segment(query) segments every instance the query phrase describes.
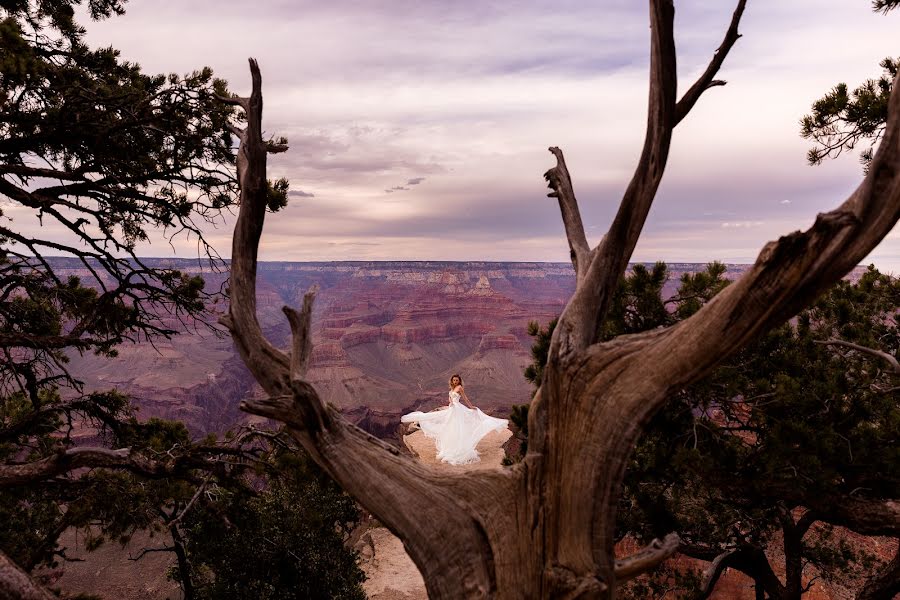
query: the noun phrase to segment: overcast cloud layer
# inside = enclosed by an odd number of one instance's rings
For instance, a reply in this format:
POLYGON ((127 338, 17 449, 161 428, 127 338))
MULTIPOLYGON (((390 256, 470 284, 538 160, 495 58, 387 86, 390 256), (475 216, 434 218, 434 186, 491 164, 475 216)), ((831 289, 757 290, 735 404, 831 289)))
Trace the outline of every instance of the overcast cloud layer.
MULTIPOLYGON (((208 64, 242 95, 250 89, 246 57, 257 57, 263 71, 266 131, 288 136, 291 152, 270 158, 270 175, 288 177, 293 191, 287 210, 266 225, 261 254, 266 260, 567 260, 567 248, 556 202, 545 197, 544 171, 554 163, 546 148, 556 144, 564 149, 591 241, 596 243, 608 223, 639 155, 646 118, 649 31, 646 3, 631 0, 460 2, 430 1, 232 1, 130 0, 126 16, 87 25, 90 44, 113 46, 151 72, 186 72, 208 64)), ((873 15, 866 0, 750 0, 737 43, 720 74, 729 85, 708 91, 675 133, 668 169, 634 259, 641 260, 752 262, 766 241, 811 224, 817 213, 838 206, 859 182, 863 173, 854 155, 813 168, 804 163, 808 143, 798 137, 798 121, 813 101, 841 80, 853 86, 879 73, 878 61, 899 52, 900 14, 873 15)), ((681 90, 687 89, 721 41, 734 7, 729 1, 677 1, 676 33, 681 90)), ((882 268, 900 272, 900 232, 894 232, 870 257, 882 268)), ((211 234, 215 245, 227 256, 231 220, 211 234)), ((171 254, 169 246, 157 243, 145 250, 152 255, 171 254)), ((187 244, 178 253, 191 255, 187 244)))

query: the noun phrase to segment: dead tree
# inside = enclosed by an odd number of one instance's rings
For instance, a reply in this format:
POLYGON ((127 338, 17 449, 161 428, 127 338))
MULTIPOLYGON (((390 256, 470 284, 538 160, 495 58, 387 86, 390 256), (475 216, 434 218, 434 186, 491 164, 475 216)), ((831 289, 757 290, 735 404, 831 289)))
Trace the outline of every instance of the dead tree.
POLYGON ((701 78, 677 101, 672 0, 650 0, 651 42, 649 117, 643 153, 609 230, 596 247, 588 245, 562 151, 551 147, 558 164, 546 174, 553 197, 558 198, 578 282, 555 331, 541 389, 535 395, 529 417, 530 445, 525 459, 513 467, 454 476, 438 473, 352 426, 304 380, 311 349, 310 320, 314 291, 305 296, 302 309, 284 308, 294 337, 289 353, 273 346, 262 334, 257 318, 255 290, 258 247, 266 212, 266 153, 287 148, 263 141, 261 79, 256 61, 249 61, 254 83, 250 97, 230 99, 246 111, 247 127, 239 132, 238 174, 241 192, 240 213, 234 230, 229 314, 224 318, 242 357, 268 397, 243 403, 244 411, 285 422, 291 434, 333 478, 402 540, 423 575, 430 598, 614 598, 616 584, 649 570, 676 550, 678 539, 673 535, 626 560, 615 561, 613 545, 616 502, 630 453, 645 424, 671 393, 701 378, 721 360, 773 326, 784 322, 854 267, 892 228, 900 215, 900 94, 894 94, 883 142, 863 183, 838 209, 819 215, 810 230, 792 233, 766 245, 752 268, 692 317, 672 327, 599 342, 598 333, 619 280, 626 269, 662 177, 673 131, 706 89, 724 83, 713 78, 736 40, 745 0, 739 2, 723 42, 701 78))

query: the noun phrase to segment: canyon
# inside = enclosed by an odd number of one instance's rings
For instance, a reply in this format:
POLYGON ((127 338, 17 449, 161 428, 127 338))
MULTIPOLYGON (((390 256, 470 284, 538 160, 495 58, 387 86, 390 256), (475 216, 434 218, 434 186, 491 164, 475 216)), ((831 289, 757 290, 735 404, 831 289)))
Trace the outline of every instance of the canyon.
MULTIPOLYGON (((470 399, 488 414, 505 418, 513 405, 529 402, 531 389, 522 372, 531 361, 531 338, 527 332, 530 320, 544 325, 560 313, 575 285, 569 263, 346 262, 318 263, 264 262, 259 264, 257 297, 260 323, 272 343, 285 349, 289 344, 289 328, 281 309, 283 305, 298 306, 309 287, 319 286, 313 314, 313 355, 308 378, 323 397, 355 424, 432 462, 426 443, 400 427, 400 415, 415 410, 433 410, 447 402, 447 381, 454 372, 462 375, 470 399)), ((139 418, 160 417, 184 421, 195 435, 224 431, 252 419, 238 409, 241 399, 261 393, 224 332, 212 325, 227 306, 223 296, 210 297, 210 324, 181 325, 166 315, 159 318, 182 331, 172 339, 122 346, 116 359, 73 354, 70 370, 84 380, 87 389, 118 389, 132 396, 139 418)), ((66 538, 71 550, 87 561, 64 568, 53 577, 66 591, 114 591, 119 597, 148 600, 181 595, 173 583, 164 579, 166 560, 131 562, 122 548, 112 543, 93 554, 83 553, 77 540, 66 538)), ((416 600, 426 597, 420 576, 403 550, 402 543, 382 528, 369 531, 361 561, 369 579, 365 590, 379 600, 416 600)), ((149 259, 151 264, 203 275, 211 292, 227 286, 227 273, 205 270, 195 261, 149 259)), ((752 581, 732 570, 723 579, 712 598, 753 598, 752 581)), ((894 550, 894 541, 841 533, 849 542, 887 558, 894 550)), ((704 270, 705 264, 669 263, 670 275, 663 295, 672 296, 682 274, 704 270)), ((810 600, 847 598, 851 591, 817 580, 809 592, 810 600)), ((704 564, 680 557, 673 562, 681 568, 703 570, 704 564)), ((491 448, 498 451, 479 467, 499 466, 501 437, 491 448)), ((87 276, 76 263, 64 264, 63 274, 87 276)), ((748 267, 728 264, 726 277, 734 279, 748 267)), ((773 541, 774 564, 784 564, 777 554, 778 540, 773 541)), ((626 554, 638 549, 624 546, 619 550, 626 554)))
MULTIPOLYGON (((313 353, 309 379, 323 397, 361 427, 380 437, 394 437, 401 413, 431 409, 446 403, 447 381, 454 372, 462 375, 470 398, 487 413, 505 417, 513 404, 529 402, 531 387, 522 374, 530 359, 531 339, 526 330, 530 320, 544 325, 560 313, 575 285, 570 263, 448 262, 328 262, 316 263, 260 262, 258 272, 258 312, 263 329, 275 345, 287 348, 290 330, 281 310, 283 305, 300 306, 304 293, 313 285, 319 288, 313 313, 313 353)), ((88 389, 116 388, 131 395, 142 419, 153 416, 182 420, 196 433, 220 432, 248 419, 237 409, 241 399, 259 392, 224 332, 213 326, 190 324, 172 339, 122 346, 117 357, 111 360, 89 354, 72 356, 71 371, 83 379, 88 389)), ((167 266, 204 276, 207 290, 217 291, 225 287, 228 273, 210 270, 196 261, 147 259, 151 266, 167 266)), ((672 263, 666 293, 673 293, 681 274, 704 269, 704 264, 672 263)), ((73 260, 55 265, 62 274, 90 276, 73 260)), ((226 309, 223 296, 210 298, 211 322, 226 309)), ((734 278, 744 271, 746 265, 728 265, 727 276, 734 278)), ((165 315, 168 325, 179 325, 165 315)))

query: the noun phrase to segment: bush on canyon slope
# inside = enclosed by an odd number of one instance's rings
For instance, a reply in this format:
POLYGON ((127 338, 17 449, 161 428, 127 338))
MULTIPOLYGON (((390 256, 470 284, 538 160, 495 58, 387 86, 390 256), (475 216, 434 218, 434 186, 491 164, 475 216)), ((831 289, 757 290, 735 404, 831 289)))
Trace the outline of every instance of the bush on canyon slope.
MULTIPOLYGON (((4 218, 0 230, 0 475, 0 553, 7 553, 26 570, 55 562, 62 552, 57 539, 69 527, 83 528, 90 545, 127 538, 137 528, 160 524, 187 504, 203 480, 220 483, 247 470, 253 451, 233 444, 191 440, 182 424, 157 421, 138 423, 128 399, 118 392, 86 391, 68 363, 73 352, 115 356, 117 345, 171 337, 187 326, 205 322, 211 297, 200 278, 139 257, 140 245, 155 236, 192 235, 212 261, 216 254, 202 238, 201 227, 235 202, 234 140, 228 123, 235 109, 219 98, 229 92, 207 67, 184 76, 144 73, 137 64, 122 60, 114 48, 90 49, 84 42, 84 29, 74 21, 75 7, 85 5, 92 20, 112 17, 124 12, 124 0, 18 0, 0 3, 0 200, 16 209, 16 219, 4 218), (79 269, 79 276, 62 276, 59 267, 79 269), (69 238, 46 232, 64 230, 69 238)), ((270 184, 268 208, 276 211, 286 201, 286 181, 270 184)))
MULTIPOLYGON (((890 362, 862 349, 871 348, 895 357, 900 349, 900 281, 870 267, 855 284, 844 280, 789 323, 774 330, 721 365, 702 381, 676 394, 652 420, 632 457, 619 510, 620 535, 647 541, 675 530, 682 538, 681 554, 707 561, 727 556, 726 565, 749 574, 770 597, 799 598, 814 575, 853 587, 878 580, 880 560, 833 528, 835 524, 873 534, 878 528, 854 522, 853 507, 878 507, 881 502, 900 497, 900 388, 890 362), (856 348, 824 342, 856 343, 856 348), (774 574, 787 568, 784 580, 774 574), (769 564, 776 555, 780 565, 769 564)), ((714 262, 704 272, 684 276, 674 297, 662 299, 667 267, 636 265, 623 282, 603 331, 607 337, 653 329, 688 317, 726 285, 723 266, 714 262)), ((665 568, 657 577, 639 579, 629 585, 634 598, 680 585, 697 593, 700 579, 665 568)), ((544 360, 551 329, 535 329, 535 363, 544 360)))
MULTIPOLYGON (((256 494, 225 491, 212 508, 193 511, 186 520, 184 534, 186 552, 196 598, 204 600, 239 600, 252 597, 262 600, 321 599, 366 600, 361 584, 365 577, 356 562, 356 553, 346 547, 346 540, 360 517, 356 504, 316 465, 301 452, 293 449, 287 452, 278 452, 269 457, 271 468, 266 486, 256 494)), ((172 574, 176 580, 184 582, 184 574, 179 566, 172 574)))

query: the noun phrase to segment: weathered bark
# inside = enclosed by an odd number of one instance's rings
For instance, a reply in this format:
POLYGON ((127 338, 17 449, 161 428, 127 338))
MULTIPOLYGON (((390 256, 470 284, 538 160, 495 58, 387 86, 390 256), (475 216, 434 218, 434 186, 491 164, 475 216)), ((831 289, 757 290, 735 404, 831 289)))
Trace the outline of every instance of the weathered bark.
MULTIPOLYGON (((782 501, 792 506, 802 506, 814 512, 818 520, 846 528, 862 535, 877 536, 900 536, 900 500, 869 498, 843 493, 811 492, 796 484, 768 485, 764 490, 758 490, 759 497, 774 502, 782 501)), ((724 492, 745 493, 745 489, 731 481, 716 481, 713 485, 724 492)))
POLYGON ((0 552, 0 600, 52 600, 56 597, 37 584, 20 568, 7 557, 4 553, 0 552))
MULTIPOLYGON (((284 422, 302 447, 344 488, 400 538, 422 574, 431 598, 614 598, 616 582, 653 567, 671 551, 673 538, 651 547, 632 560, 614 561, 615 505, 628 459, 642 428, 671 394, 703 376, 723 358, 801 309, 821 291, 846 273, 890 231, 900 214, 900 94, 895 94, 882 144, 862 185, 840 209, 822 216, 808 232, 791 234, 767 246, 749 272, 688 320, 669 328, 597 343, 599 327, 632 254, 662 178, 673 130, 705 90, 720 83, 712 79, 738 35, 737 28, 746 1, 740 0, 723 43, 702 77, 677 103, 672 0, 650 0, 651 73, 648 123, 643 153, 609 231, 594 250, 587 243, 562 151, 553 148, 558 164, 546 174, 554 196, 558 198, 577 277, 576 290, 558 320, 542 382, 529 411, 529 450, 523 461, 509 468, 461 475, 440 474, 349 424, 303 379, 309 355, 312 290, 299 313, 287 308, 293 339, 290 355, 273 346, 263 335, 256 316, 256 262, 266 210, 266 153, 287 149, 266 144, 261 137, 262 102, 260 69, 252 59, 253 88, 251 97, 228 99, 246 111, 247 128, 237 131, 241 142, 237 165, 242 197, 233 240, 229 314, 222 321, 230 330, 242 358, 268 397, 243 403, 243 410, 284 422)), ((767 573, 747 566, 761 582, 767 573)))

